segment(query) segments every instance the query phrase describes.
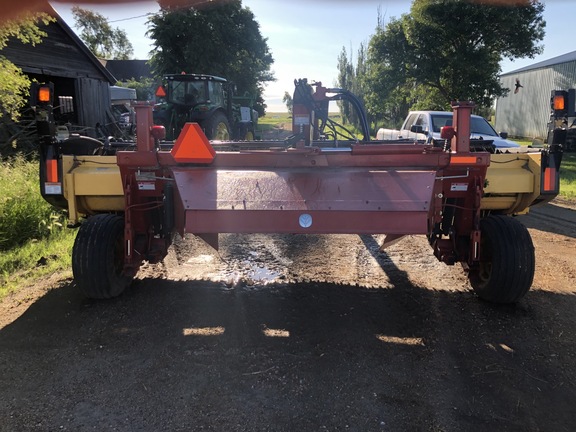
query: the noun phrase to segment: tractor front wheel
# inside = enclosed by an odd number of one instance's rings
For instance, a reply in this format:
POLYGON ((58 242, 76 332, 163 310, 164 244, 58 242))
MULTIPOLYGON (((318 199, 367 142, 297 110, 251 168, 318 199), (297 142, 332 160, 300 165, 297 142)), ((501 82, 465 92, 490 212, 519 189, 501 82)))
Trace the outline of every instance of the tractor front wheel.
POLYGON ((255 141, 255 136, 254 129, 251 123, 242 122, 237 125, 234 139, 240 141, 255 141))
POLYGON ((469 269, 469 279, 472 287, 480 298, 496 303, 516 303, 526 294, 532 285, 535 269, 535 257, 533 243, 527 228, 517 220, 510 216, 494 215, 482 219, 480 223, 481 237, 479 266, 469 269))
POLYGON ((230 140, 230 125, 228 120, 225 115, 221 112, 215 112, 205 123, 204 128, 206 136, 209 140, 217 140, 226 141, 230 140))
POLYGON ((106 299, 115 297, 121 294, 132 281, 132 277, 123 274, 124 254, 124 218, 113 214, 100 214, 88 218, 80 227, 75 240, 72 252, 72 269, 76 284, 87 297, 95 299, 106 299))

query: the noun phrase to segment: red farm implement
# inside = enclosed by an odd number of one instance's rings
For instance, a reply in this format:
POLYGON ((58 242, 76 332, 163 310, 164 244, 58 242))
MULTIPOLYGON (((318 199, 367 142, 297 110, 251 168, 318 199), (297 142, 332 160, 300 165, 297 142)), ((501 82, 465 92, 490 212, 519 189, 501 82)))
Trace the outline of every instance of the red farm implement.
POLYGON ((80 227, 73 252, 73 272, 79 287, 91 298, 109 298, 121 293, 138 271, 143 262, 160 262, 167 254, 174 232, 195 234, 217 249, 219 233, 376 234, 387 234, 383 247, 405 235, 426 234, 435 256, 446 264, 462 263, 478 296, 494 302, 517 302, 530 288, 534 273, 534 249, 527 229, 510 215, 524 211, 531 205, 548 201, 557 195, 561 147, 557 146, 531 153, 493 154, 472 149, 469 137, 472 102, 454 103, 454 126, 444 128, 444 146, 408 141, 371 141, 365 119, 362 138, 349 136, 342 139, 328 114, 329 101, 345 99, 361 108, 357 99, 346 91, 310 85, 300 79, 294 95, 293 136, 283 141, 209 142, 197 124, 188 123, 175 143, 164 142, 162 128, 152 124, 151 106, 136 105, 137 142, 130 147, 125 144, 97 144, 89 139, 79 140, 88 150, 76 151, 54 141, 49 120, 38 108, 42 155, 42 188, 45 199, 68 210, 72 224, 86 218, 80 227), (507 162, 507 171, 490 162, 507 162))

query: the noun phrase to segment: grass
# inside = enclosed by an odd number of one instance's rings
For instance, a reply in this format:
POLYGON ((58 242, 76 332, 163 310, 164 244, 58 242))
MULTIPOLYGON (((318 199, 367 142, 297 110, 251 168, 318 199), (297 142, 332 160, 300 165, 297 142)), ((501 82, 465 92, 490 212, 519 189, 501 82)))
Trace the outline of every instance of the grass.
POLYGON ((258 126, 262 128, 262 130, 268 130, 280 127, 282 125, 286 126, 291 129, 292 121, 292 115, 286 112, 284 113, 268 113, 263 117, 258 118, 258 126))
POLYGON ((560 195, 563 197, 572 199, 576 198, 576 153, 564 153, 561 166, 560 173, 560 195))
POLYGON ((62 226, 62 214, 55 212, 53 208, 41 198, 38 179, 38 163, 26 161, 22 158, 15 158, 0 163, 0 251, 5 251, 20 245, 29 240, 43 238, 49 235, 52 230, 62 226))
POLYGON ((52 235, 46 238, 38 240, 30 240, 23 245, 0 254, 0 299, 24 285, 30 284, 58 272, 66 271, 71 274, 71 254, 76 230, 63 229, 57 231, 52 235))
POLYGON ((70 252, 73 244, 74 232, 65 228, 66 222, 63 213, 52 208, 40 195, 38 179, 38 163, 27 161, 22 158, 16 158, 0 163, 0 298, 17 287, 30 277, 39 278, 63 269, 70 267, 70 252))

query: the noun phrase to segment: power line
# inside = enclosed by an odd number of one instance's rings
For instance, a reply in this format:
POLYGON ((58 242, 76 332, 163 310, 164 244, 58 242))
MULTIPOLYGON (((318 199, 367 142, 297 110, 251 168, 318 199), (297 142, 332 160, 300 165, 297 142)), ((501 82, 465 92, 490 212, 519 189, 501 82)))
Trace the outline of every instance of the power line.
POLYGON ((153 15, 153 13, 147 13, 142 15, 125 18, 113 20, 108 21, 109 23, 113 23, 118 22, 130 20, 145 17, 151 15, 153 15))

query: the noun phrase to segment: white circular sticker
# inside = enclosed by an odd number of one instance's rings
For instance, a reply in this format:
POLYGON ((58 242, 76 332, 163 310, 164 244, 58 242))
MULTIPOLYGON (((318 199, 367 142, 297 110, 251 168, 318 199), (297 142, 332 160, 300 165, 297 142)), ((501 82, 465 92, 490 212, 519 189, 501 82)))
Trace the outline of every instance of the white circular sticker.
POLYGON ((302 228, 309 228, 312 224, 312 216, 309 214, 301 214, 299 218, 299 223, 302 228))

